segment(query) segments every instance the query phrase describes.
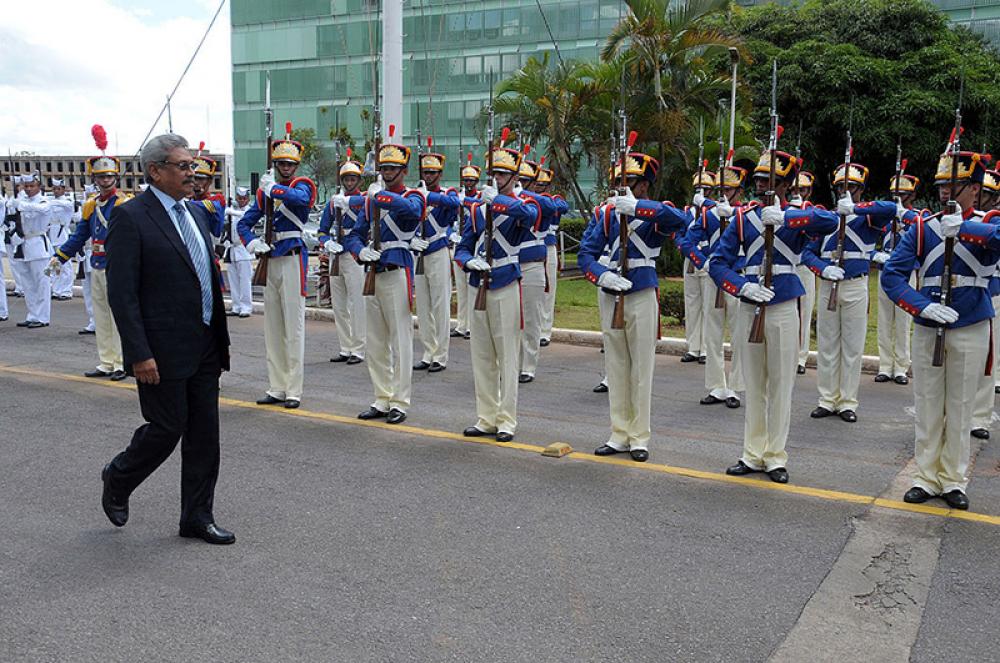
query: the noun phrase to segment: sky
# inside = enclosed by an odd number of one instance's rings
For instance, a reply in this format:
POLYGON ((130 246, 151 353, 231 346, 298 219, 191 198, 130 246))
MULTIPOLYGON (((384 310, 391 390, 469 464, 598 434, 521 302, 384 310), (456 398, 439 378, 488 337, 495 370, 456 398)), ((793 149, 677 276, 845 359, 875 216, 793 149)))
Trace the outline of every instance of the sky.
MULTIPOLYGON (((40 2, 5 2, 0 19, 0 151, 28 151, 42 155, 98 153, 90 133, 93 124, 102 124, 108 134, 108 153, 129 155, 136 153, 210 22, 221 0, 44 0, 40 2)), ((206 140, 206 149, 218 153, 232 153, 232 110, 229 5, 227 1, 199 53, 171 102, 173 130, 194 145, 206 140)), ((167 132, 167 117, 165 112, 152 135, 167 132)))

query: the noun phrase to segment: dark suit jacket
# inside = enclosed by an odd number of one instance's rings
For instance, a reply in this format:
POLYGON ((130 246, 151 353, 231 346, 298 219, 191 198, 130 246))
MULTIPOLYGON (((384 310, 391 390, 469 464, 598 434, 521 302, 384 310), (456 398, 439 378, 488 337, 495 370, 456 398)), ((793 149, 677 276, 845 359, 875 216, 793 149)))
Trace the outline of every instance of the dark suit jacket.
MULTIPOLYGON (((109 232, 106 240, 108 293, 110 304, 121 339, 125 369, 131 376, 133 364, 152 358, 156 360, 161 379, 183 379, 194 375, 203 356, 198 348, 204 348, 204 326, 201 313, 201 291, 195 268, 187 248, 163 206, 150 189, 135 198, 115 208, 109 221, 109 232)), ((209 232, 211 221, 203 206, 186 203, 201 232, 212 267, 213 312, 211 331, 223 369, 229 370, 229 338, 221 289, 219 268, 215 262, 209 232)))

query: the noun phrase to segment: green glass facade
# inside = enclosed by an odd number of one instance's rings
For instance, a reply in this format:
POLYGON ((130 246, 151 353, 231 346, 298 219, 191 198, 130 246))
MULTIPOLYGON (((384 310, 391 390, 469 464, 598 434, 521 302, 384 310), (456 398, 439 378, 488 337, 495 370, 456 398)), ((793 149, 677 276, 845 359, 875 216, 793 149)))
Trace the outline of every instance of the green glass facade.
MULTIPOLYGON (((372 107, 373 57, 380 52, 378 0, 231 0, 235 169, 240 182, 247 182, 249 171, 262 169, 265 155, 263 137, 264 71, 270 70, 276 128, 291 120, 296 127, 314 127, 319 138, 326 139, 337 118, 361 147, 372 124, 361 115, 372 107)), ((476 118, 488 98, 489 71, 494 70, 498 79, 517 70, 531 56, 554 50, 536 0, 486 0, 472 4, 447 0, 416 0, 405 4, 403 23, 403 110, 407 144, 415 145, 416 108, 419 103, 423 136, 434 136, 435 148, 448 156, 446 181, 457 180, 457 162, 466 151, 483 152, 476 133, 476 118)), ((596 59, 600 43, 620 18, 622 0, 541 0, 541 6, 563 58, 596 59)), ((324 139, 324 147, 332 149, 333 142, 324 139)))

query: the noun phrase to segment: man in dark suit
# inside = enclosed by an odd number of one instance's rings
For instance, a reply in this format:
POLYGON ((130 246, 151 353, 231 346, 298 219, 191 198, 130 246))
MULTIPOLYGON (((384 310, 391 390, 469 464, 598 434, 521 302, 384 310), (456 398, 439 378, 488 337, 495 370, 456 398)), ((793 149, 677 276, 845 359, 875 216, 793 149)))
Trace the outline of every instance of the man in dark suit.
POLYGON ((212 544, 233 544, 235 535, 215 525, 212 506, 219 465, 219 380, 222 370, 229 370, 229 340, 218 269, 213 258, 209 219, 203 207, 183 201, 193 193, 193 159, 185 139, 173 133, 155 137, 142 147, 141 164, 150 188, 135 198, 113 210, 106 246, 108 258, 107 274, 110 305, 120 333, 126 372, 136 377, 141 412, 147 423, 136 430, 129 445, 103 469, 102 507, 112 523, 120 528, 127 522, 129 496, 172 452, 182 439, 182 467, 180 536, 200 538, 212 544))

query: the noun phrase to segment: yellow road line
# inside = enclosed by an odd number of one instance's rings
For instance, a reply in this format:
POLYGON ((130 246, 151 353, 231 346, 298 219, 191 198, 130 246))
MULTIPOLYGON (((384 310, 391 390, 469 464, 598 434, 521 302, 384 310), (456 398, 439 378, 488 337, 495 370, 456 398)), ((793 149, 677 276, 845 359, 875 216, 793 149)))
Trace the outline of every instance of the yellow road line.
MULTIPOLYGON (((619 457, 597 456, 588 453, 572 452, 565 457, 580 461, 625 467, 630 469, 769 490, 843 503, 866 504, 873 507, 962 520, 996 526, 1000 526, 1000 516, 951 509, 923 504, 914 504, 854 493, 789 484, 782 484, 750 478, 735 477, 720 473, 655 463, 639 463, 619 457)), ((339 424, 380 429, 391 432, 465 442, 540 454, 545 446, 511 442, 499 442, 488 437, 470 438, 459 433, 399 424, 395 425, 373 420, 361 420, 354 417, 311 411, 300 408, 291 410, 272 406, 261 406, 252 402, 222 397, 219 404, 228 406, 339 424)), ((30 377, 68 381, 135 391, 133 382, 112 382, 75 375, 57 373, 0 365, 0 372, 30 377)))

